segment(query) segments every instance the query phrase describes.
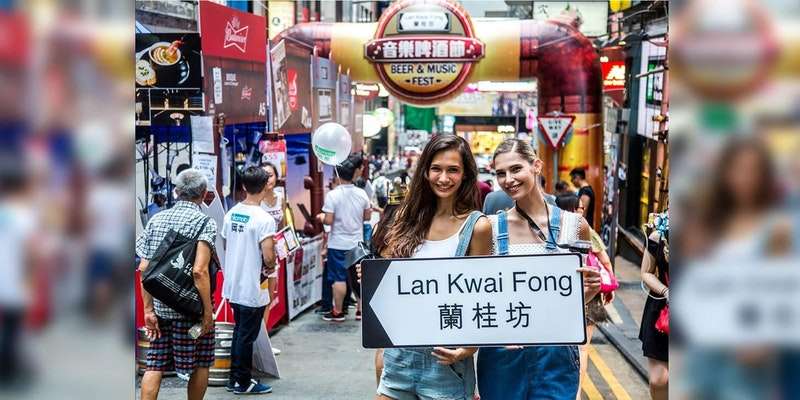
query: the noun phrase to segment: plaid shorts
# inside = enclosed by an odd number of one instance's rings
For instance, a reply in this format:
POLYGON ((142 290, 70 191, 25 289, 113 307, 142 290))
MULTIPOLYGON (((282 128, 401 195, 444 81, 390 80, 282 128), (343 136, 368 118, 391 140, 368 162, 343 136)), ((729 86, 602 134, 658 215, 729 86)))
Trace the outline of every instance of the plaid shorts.
POLYGON ((159 338, 151 342, 147 357, 147 371, 170 371, 174 369, 178 374, 191 375, 196 368, 209 368, 214 362, 214 355, 215 337, 214 332, 210 332, 194 340, 189 334, 189 329, 198 321, 163 319, 159 317, 158 322, 161 334, 159 338))

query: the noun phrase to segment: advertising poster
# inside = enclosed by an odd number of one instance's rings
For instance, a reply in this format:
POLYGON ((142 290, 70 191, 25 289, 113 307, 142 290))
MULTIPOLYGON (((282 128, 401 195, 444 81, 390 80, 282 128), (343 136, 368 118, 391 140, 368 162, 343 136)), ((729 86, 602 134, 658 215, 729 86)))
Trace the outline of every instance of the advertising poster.
POLYGON ((269 163, 275 166, 278 170, 278 180, 286 177, 287 168, 286 159, 286 140, 282 139, 277 140, 264 140, 259 143, 259 151, 262 155, 261 164, 269 163))
POLYGON ((282 128, 289 117, 290 113, 289 108, 288 79, 287 74, 286 49, 285 42, 281 41, 270 50, 271 58, 272 83, 274 94, 274 113, 274 126, 278 129, 282 128))
POLYGON ((300 247, 289 257, 287 263, 287 295, 289 314, 291 320, 300 313, 321 299, 322 277, 322 261, 321 257, 322 243, 322 236, 303 240, 300 247))
POLYGON ((310 133, 312 129, 311 84, 311 49, 302 45, 291 42, 282 42, 271 50, 272 64, 273 105, 275 103, 274 122, 274 129, 284 134, 310 133))
POLYGON ((165 33, 159 34, 140 34, 135 35, 135 109, 137 126, 188 126, 190 117, 194 115, 202 115, 204 111, 202 88, 202 77, 199 35, 190 33, 184 34, 165 33))
POLYGON ((266 121, 266 71, 265 64, 211 56, 204 56, 206 99, 208 114, 213 115, 224 113, 226 124, 255 122, 266 121))

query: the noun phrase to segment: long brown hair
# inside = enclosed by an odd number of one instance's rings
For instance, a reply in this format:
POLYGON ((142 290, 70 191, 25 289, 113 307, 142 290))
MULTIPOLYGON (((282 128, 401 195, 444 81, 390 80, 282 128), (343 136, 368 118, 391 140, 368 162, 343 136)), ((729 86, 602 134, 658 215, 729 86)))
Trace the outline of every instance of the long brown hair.
POLYGON ((460 154, 464 170, 464 175, 455 197, 453 215, 463 215, 478 208, 479 201, 477 183, 478 170, 468 144, 463 138, 455 135, 439 135, 430 140, 425 147, 420 157, 407 194, 395 216, 394 222, 386 237, 385 243, 378 243, 378 252, 386 257, 399 258, 410 257, 416 249, 424 240, 433 220, 437 208, 438 198, 431 188, 427 178, 429 169, 435 155, 443 151, 452 150, 457 150, 460 154))

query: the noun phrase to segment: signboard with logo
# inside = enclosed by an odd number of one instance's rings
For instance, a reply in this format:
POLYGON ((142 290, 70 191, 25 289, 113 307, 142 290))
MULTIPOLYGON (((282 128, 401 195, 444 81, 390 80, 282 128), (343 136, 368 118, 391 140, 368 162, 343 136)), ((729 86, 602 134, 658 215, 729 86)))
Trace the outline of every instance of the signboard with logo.
POLYGON ((201 1, 199 6, 200 14, 200 32, 203 42, 203 51, 206 56, 214 56, 266 63, 266 21, 264 17, 240 11, 206 1, 201 1))
POLYGON ((384 12, 379 21, 375 38, 364 45, 364 57, 373 64, 376 71, 387 90, 402 101, 418 104, 438 103, 461 92, 472 70, 473 64, 484 56, 484 44, 476 38, 470 18, 460 5, 442 0, 423 3, 409 0, 402 0, 395 3, 384 12))
POLYGON ((205 78, 205 97, 208 113, 212 115, 222 113, 226 114, 226 123, 240 123, 262 121, 266 121, 266 75, 265 64, 256 63, 210 56, 204 56, 205 78))
POLYGON ((643 73, 648 72, 652 72, 640 78, 639 79, 639 89, 637 125, 637 133, 651 139, 655 137, 659 127, 659 123, 653 120, 653 117, 661 113, 661 103, 663 96, 664 67, 666 60, 666 46, 658 46, 647 41, 642 42, 640 71, 643 73))

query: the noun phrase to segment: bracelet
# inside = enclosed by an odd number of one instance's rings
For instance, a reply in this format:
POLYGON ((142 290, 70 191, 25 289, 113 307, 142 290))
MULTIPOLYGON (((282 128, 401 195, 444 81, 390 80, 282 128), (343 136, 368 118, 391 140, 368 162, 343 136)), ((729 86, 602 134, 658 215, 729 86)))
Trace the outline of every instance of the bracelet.
POLYGON ((666 297, 667 292, 668 294, 669 289, 670 288, 666 287, 660 292, 660 296, 662 297, 666 297))

